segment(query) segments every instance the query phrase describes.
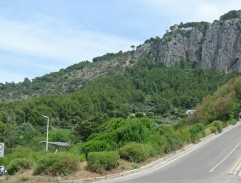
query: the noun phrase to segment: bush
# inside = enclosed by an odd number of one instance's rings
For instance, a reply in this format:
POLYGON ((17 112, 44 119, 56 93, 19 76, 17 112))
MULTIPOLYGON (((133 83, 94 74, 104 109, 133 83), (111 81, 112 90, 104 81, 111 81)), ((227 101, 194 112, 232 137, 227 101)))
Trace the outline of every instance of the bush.
POLYGON ((141 118, 144 117, 144 113, 142 112, 136 112, 135 115, 137 118, 141 118))
POLYGON ((29 160, 27 159, 31 159, 32 160, 31 156, 32 156, 37 153, 28 148, 19 147, 17 148, 6 148, 7 152, 6 151, 6 156, 3 157, 5 158, 0 158, 0 164, 5 166, 6 168, 7 166, 8 165, 9 165, 12 160, 23 158, 29 160))
POLYGON ((119 144, 123 145, 129 142, 133 142, 140 143, 146 140, 151 133, 152 133, 151 129, 153 128, 153 124, 151 122, 148 118, 143 118, 139 119, 137 118, 135 119, 131 119, 125 120, 126 125, 123 125, 116 130, 117 131, 118 143, 119 144))
POLYGON ((82 152, 86 154, 86 155, 90 152, 92 152, 107 151, 111 149, 110 145, 105 141, 103 140, 91 140, 83 144, 82 148, 82 152))
POLYGON ((67 153, 59 153, 55 154, 51 153, 52 154, 47 154, 43 157, 37 162, 37 165, 34 171, 34 175, 38 175, 42 174, 55 176, 64 175, 69 175, 78 170, 79 169, 78 164, 78 157, 75 156, 67 153))
POLYGON ((119 154, 116 152, 113 151, 111 152, 102 151, 104 152, 93 152, 89 153, 87 160, 88 165, 88 169, 95 172, 101 173, 105 170, 110 170, 117 167, 119 163, 118 162, 118 161, 120 158, 119 154))
POLYGON ((155 155, 163 155, 165 147, 165 139, 160 134, 156 134, 154 133, 152 134, 147 138, 146 143, 151 144, 155 151, 155 155))
POLYGON ((182 128, 178 129, 178 134, 180 138, 183 143, 188 144, 191 142, 191 135, 188 129, 189 128, 184 127, 186 128, 182 128))
POLYGON ((79 155, 77 154, 81 154, 81 147, 82 143, 77 143, 73 145, 69 148, 68 147, 68 152, 72 154, 79 155))
POLYGON ((223 125, 221 121, 214 121, 211 123, 211 127, 212 126, 216 127, 218 132, 221 133, 223 129, 223 125))
POLYGON ((17 158, 19 159, 15 159, 11 161, 7 167, 8 174, 13 175, 18 172, 23 170, 28 169, 31 167, 31 163, 25 158, 17 158))
POLYGON ((79 161, 82 162, 86 161, 86 155, 84 154, 80 154, 79 157, 79 161))
MULTIPOLYGON (((183 139, 186 138, 181 132, 181 131, 176 130, 170 125, 163 125, 159 127, 159 132, 161 136, 163 136, 165 144, 165 147, 164 152, 166 153, 170 153, 168 152, 174 151, 178 149, 183 146, 184 142, 185 143, 183 139)), ((189 135, 188 133, 187 135, 189 135)))
POLYGON ((217 133, 218 131, 217 127, 213 126, 211 126, 210 129, 211 133, 217 133))
POLYGON ((129 161, 138 163, 144 161, 148 158, 154 154, 154 150, 152 146, 153 145, 147 144, 141 144, 132 142, 127 144, 123 147, 119 149, 119 151, 120 157, 129 161))
POLYGON ((232 125, 236 125, 237 121, 238 120, 232 119, 227 122, 232 125))
MULTIPOLYGON (((86 144, 90 143, 91 140, 94 143, 103 141, 108 143, 108 145, 107 149, 97 150, 99 149, 95 150, 87 151, 90 152, 107 151, 111 150, 115 150, 129 142, 135 142, 140 143, 145 141, 152 132, 152 131, 154 127, 153 123, 147 118, 142 118, 124 119, 119 118, 115 119, 110 120, 98 127, 98 133, 96 133, 92 134, 89 138, 90 139, 86 144)), ((101 146, 96 146, 96 148, 100 147, 101 146)), ((85 149, 82 150, 85 151, 85 149)), ((92 146, 95 144, 91 145, 92 146)))
POLYGON ((205 135, 205 128, 203 124, 199 123, 192 125, 189 129, 189 131, 191 135, 191 140, 192 142, 196 142, 197 141, 205 135))
POLYGON ((49 131, 49 139, 50 141, 65 142, 70 141, 71 133, 71 131, 67 129, 61 129, 57 130, 49 131))
POLYGON ((178 138, 178 135, 174 133, 170 134, 172 133, 168 134, 166 134, 164 135, 165 141, 165 148, 164 152, 167 153, 172 152, 170 151, 174 151, 178 149, 183 146, 183 142, 179 136, 178 138))

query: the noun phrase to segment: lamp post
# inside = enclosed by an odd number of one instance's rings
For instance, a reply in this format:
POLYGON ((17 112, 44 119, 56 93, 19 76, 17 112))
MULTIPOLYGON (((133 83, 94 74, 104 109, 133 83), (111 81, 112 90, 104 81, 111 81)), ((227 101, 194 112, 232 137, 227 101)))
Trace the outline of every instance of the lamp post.
POLYGON ((48 151, 48 138, 49 124, 49 118, 50 117, 43 115, 42 116, 47 119, 47 131, 46 144, 46 151, 48 151))

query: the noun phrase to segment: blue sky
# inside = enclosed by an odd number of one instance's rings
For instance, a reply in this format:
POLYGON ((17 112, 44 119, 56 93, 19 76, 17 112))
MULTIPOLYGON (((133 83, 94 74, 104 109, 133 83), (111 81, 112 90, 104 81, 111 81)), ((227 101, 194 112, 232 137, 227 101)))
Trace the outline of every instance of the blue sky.
POLYGON ((206 21, 211 22, 218 18, 223 14, 231 10, 241 9, 241 4, 240 0, 191 0, 184 0, 180 1, 176 0, 106 0, 0 0, 0 82, 16 82, 23 81, 25 77, 32 78, 46 74, 85 60, 91 61, 93 57, 99 56, 109 52, 127 51, 131 49, 130 46, 142 44, 147 39, 158 36, 162 37, 172 24, 183 22, 198 21, 206 21))

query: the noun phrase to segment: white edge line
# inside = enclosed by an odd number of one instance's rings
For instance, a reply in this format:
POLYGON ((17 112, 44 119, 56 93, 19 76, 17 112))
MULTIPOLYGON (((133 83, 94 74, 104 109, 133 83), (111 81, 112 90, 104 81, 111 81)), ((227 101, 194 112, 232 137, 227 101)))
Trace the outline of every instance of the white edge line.
MULTIPOLYGON (((129 180, 140 176, 141 173, 141 176, 154 172, 166 166, 175 161, 192 152, 200 148, 204 145, 214 140, 221 136, 215 136, 214 138, 210 138, 209 140, 199 143, 197 147, 169 161, 160 166, 156 165, 152 168, 148 170, 146 170, 139 172, 134 173, 130 175, 125 175, 124 177, 122 176, 105 180, 93 181, 95 182, 99 182, 99 183, 103 182, 107 183, 110 182, 121 181, 129 180)), ((225 158, 209 171, 209 172, 213 172, 216 168, 230 156, 241 143, 241 140, 235 147, 225 158)), ((236 127, 240 125, 241 124, 238 124, 234 126, 230 129, 231 130, 236 127)), ((229 131, 229 130, 226 131, 223 131, 225 132, 219 135, 222 135, 229 131)))
POLYGON ((241 141, 240 141, 229 154, 225 157, 223 158, 225 159, 223 159, 208 172, 212 172, 222 163, 232 154, 241 143, 241 141))
POLYGON ((167 162, 160 166, 161 165, 156 165, 152 168, 148 170, 140 171, 142 172, 137 172, 133 174, 129 175, 126 175, 124 178, 123 176, 121 177, 113 178, 113 179, 97 181, 97 182, 101 183, 102 182, 108 183, 106 182, 114 182, 118 180, 119 181, 123 181, 132 179, 140 176, 140 175, 142 176, 156 171, 166 166, 188 154, 189 154, 194 151, 200 148, 204 145, 210 142, 220 136, 216 136, 215 138, 212 138, 207 141, 199 143, 198 146, 191 150, 190 150, 187 152, 167 162))

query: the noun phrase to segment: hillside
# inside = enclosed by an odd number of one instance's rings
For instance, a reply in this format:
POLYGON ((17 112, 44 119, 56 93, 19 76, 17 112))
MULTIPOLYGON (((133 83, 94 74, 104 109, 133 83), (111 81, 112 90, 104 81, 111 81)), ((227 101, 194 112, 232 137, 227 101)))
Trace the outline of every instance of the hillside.
POLYGON ((124 53, 121 51, 115 54, 107 54, 93 59, 93 62, 85 61, 78 63, 56 72, 44 75, 45 76, 34 78, 31 82, 27 77, 23 82, 17 83, 1 83, 0 88, 0 101, 9 101, 19 99, 25 99, 29 97, 45 95, 54 94, 61 94, 76 91, 82 88, 96 78, 107 74, 110 72, 121 72, 127 67, 133 65, 130 59, 132 52, 128 52, 124 53))
MULTIPOLYGON (((149 39, 143 44, 128 52, 108 53, 102 56, 94 58, 92 62, 86 61, 75 64, 59 71, 35 78, 31 81, 27 78, 22 83, 6 83, 0 85, 0 141, 5 143, 6 153, 5 157, 0 159, 0 164, 7 168, 9 175, 26 173, 15 182, 31 181, 39 176, 46 181, 51 182, 53 177, 61 178, 78 172, 81 180, 83 171, 92 171, 98 176, 117 169, 121 171, 133 169, 164 155, 178 150, 188 144, 197 142, 203 137, 212 133, 222 132, 223 127, 236 123, 237 116, 241 108, 241 79, 239 71, 239 62, 238 51, 240 47, 240 11, 232 11, 220 17, 220 20, 210 24, 205 22, 180 24, 181 25, 171 27, 171 32, 167 32, 162 38, 157 37, 149 39), (44 145, 39 143, 46 141, 46 135, 51 142, 69 142, 71 147, 59 149, 60 153, 55 153, 57 148, 50 145, 47 153, 44 145), (186 110, 195 108, 196 112, 190 116, 185 115, 186 110), (46 116, 49 116, 49 131, 46 127, 46 116), (227 59, 227 54, 233 59, 227 59), (228 28, 231 33, 227 33, 228 28)), ((10 180, 15 176, 6 176, 5 180, 10 180)))
MULTIPOLYGON (((143 161, 150 162, 150 158, 158 158, 168 153, 173 152, 192 142, 197 142, 206 135, 222 131, 223 126, 236 123, 237 112, 240 108, 240 78, 232 79, 212 96, 207 97, 196 109, 197 113, 183 122, 173 125, 174 120, 180 121, 185 117, 184 113, 186 108, 195 106, 204 96, 210 95, 221 85, 231 78, 236 77, 236 74, 226 74, 210 70, 204 70, 199 66, 186 61, 168 67, 159 62, 142 59, 133 67, 125 70, 122 74, 114 73, 96 79, 80 91, 62 95, 35 97, 24 100, 0 103, 0 141, 5 142, 6 154, 4 158, 0 159, 0 163, 6 167, 10 175, 18 175, 20 171, 26 179, 20 177, 17 182, 36 179, 40 174, 42 179, 46 180, 54 177, 68 175, 78 172, 80 179, 84 176, 80 174, 86 171, 98 172, 94 176, 104 174, 113 169, 120 171, 129 170, 141 165, 143 161), (49 146, 49 152, 45 152, 45 147, 38 142, 46 140, 46 122, 42 114, 50 117, 49 141, 71 142, 71 146, 67 149, 60 149, 61 153, 55 154, 56 148, 49 146), (130 162, 132 167, 126 167, 130 162), (224 121, 215 121, 220 118, 224 121), (144 119, 144 112, 147 116, 144 119)), ((9 181, 16 176, 9 176, 9 181)))
POLYGON ((240 101, 241 99, 241 78, 239 75, 239 77, 232 79, 224 85, 217 90, 213 95, 205 97, 196 107, 196 111, 195 114, 186 119, 186 123, 190 124, 194 124, 195 123, 200 122, 204 124, 208 124, 212 121, 215 120, 226 121, 229 119, 238 119, 238 114, 240 113, 241 105, 240 101))
MULTIPOLYGON (((138 117, 143 117, 144 112, 157 123, 173 123, 173 120, 179 120, 185 116, 185 111, 195 106, 204 97, 213 93, 218 87, 226 82, 237 75, 235 74, 226 74, 211 70, 204 70, 199 66, 188 62, 184 62, 168 67, 161 63, 156 61, 150 61, 146 59, 140 59, 134 67, 127 69, 121 74, 117 72, 104 76, 98 78, 79 91, 60 95, 35 97, 24 100, 20 100, 13 102, 0 102, 0 122, 10 127, 4 134, 2 141, 6 142, 10 146, 17 145, 19 141, 23 141, 17 136, 18 129, 26 128, 26 123, 32 125, 38 132, 45 124, 42 115, 50 116, 52 123, 55 128, 68 128, 84 122, 89 130, 94 130, 94 128, 110 118, 127 118, 133 113, 138 117), (6 138, 9 133, 17 135, 15 140, 6 138), (14 132, 11 130, 14 126, 14 132), (91 124, 90 128, 87 124, 91 124)), ((77 134, 76 139, 81 138, 77 134)))
MULTIPOLYGON (((146 40, 144 44, 136 46, 136 50, 124 52, 110 53, 94 58, 92 62, 86 61, 78 63, 60 71, 44 75, 44 76, 35 78, 31 81, 27 78, 22 83, 2 83, 0 87, 0 101, 6 101, 18 99, 25 99, 32 96, 37 96, 53 94, 62 94, 77 91, 87 85, 96 78, 115 72, 122 73, 125 69, 133 66, 140 58, 144 57, 151 61, 156 61, 161 62, 168 66, 181 61, 189 61, 201 65, 203 68, 217 70, 225 72, 241 71, 240 49, 241 45, 241 19, 240 17, 241 11, 235 11, 233 10, 221 16, 220 20, 216 20, 212 23, 204 22, 194 22, 182 23, 171 26, 169 31, 161 38, 157 37, 146 40)), ((135 48, 134 44, 131 48, 135 48)))

